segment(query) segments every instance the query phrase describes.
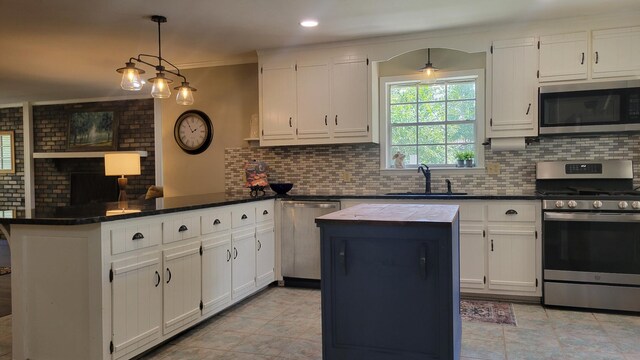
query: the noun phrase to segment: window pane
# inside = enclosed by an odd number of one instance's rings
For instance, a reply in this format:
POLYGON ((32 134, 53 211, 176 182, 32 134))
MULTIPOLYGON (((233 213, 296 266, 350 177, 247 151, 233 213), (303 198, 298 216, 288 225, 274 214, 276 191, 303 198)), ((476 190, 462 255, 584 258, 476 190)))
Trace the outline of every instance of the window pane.
POLYGON ((391 91, 390 98, 390 103, 392 104, 403 103, 416 102, 417 94, 417 88, 415 85, 405 86, 398 85, 394 85, 390 87, 391 91))
MULTIPOLYGON (((448 145, 447 148, 447 164, 457 164, 457 160, 454 155, 458 152, 465 151, 474 151, 474 144, 467 144, 463 145, 462 144, 458 145, 448 145)), ((474 165, 475 163, 475 157, 474 159, 474 165)))
POLYGON ((447 103, 447 120, 450 121, 471 120, 475 120, 475 100, 470 100, 466 101, 456 101, 447 103))
POLYGON ((418 158, 420 163, 429 164, 427 165, 434 164, 445 164, 445 145, 426 145, 424 146, 418 146, 418 158))
POLYGON ((450 83, 447 87, 447 100, 475 99, 475 82, 461 82, 459 83, 450 83))
POLYGON ((392 146, 390 150, 389 163, 392 165, 394 165, 393 155, 399 152, 405 155, 404 164, 405 167, 412 165, 417 165, 417 150, 415 146, 392 146))
POLYGON ((414 126, 395 126, 390 130, 392 131, 391 136, 391 145, 403 145, 416 144, 417 138, 417 128, 414 126))
POLYGON ((471 143, 475 142, 474 125, 473 123, 466 123, 464 124, 451 124, 447 125, 447 143, 471 143))
POLYGON ((391 105, 391 111, 390 109, 391 119, 391 124, 402 123, 413 123, 417 122, 417 115, 416 104, 409 104, 405 105, 391 105))
POLYGON ((419 85, 419 102, 436 101, 445 101, 445 84, 427 84, 425 85, 419 85))
POLYGON ((418 144, 445 144, 445 125, 430 125, 426 126, 418 126, 418 144))
POLYGON ((445 120, 445 102, 437 102, 433 103, 421 103, 418 105, 419 119, 420 122, 439 122, 445 120))

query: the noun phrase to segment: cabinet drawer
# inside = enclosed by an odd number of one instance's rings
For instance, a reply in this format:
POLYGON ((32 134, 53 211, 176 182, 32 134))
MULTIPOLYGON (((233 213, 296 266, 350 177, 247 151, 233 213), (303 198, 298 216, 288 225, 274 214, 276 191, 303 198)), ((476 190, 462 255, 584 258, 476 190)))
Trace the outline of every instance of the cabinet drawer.
POLYGON ((259 202, 256 206, 256 222, 273 221, 274 215, 274 201, 265 201, 259 202))
POLYGON ((460 221, 484 221, 485 217, 485 205, 478 203, 469 203, 461 202, 459 211, 460 215, 460 221))
POLYGON ((255 224, 256 211, 255 204, 245 204, 243 205, 235 205, 232 209, 232 228, 236 228, 245 226, 255 224))
POLYGON ((162 237, 162 228, 160 222, 136 222, 119 228, 110 230, 111 244, 111 252, 113 255, 157 245, 159 245, 162 237))
POLYGON ((163 243, 169 243, 196 237, 200 235, 200 217, 195 215, 190 216, 172 217, 163 223, 163 243))
POLYGON ((226 207, 224 208, 218 209, 210 211, 200 217, 201 221, 201 232, 204 236, 204 234, 214 233, 223 231, 231 229, 231 210, 226 207))
POLYGON ((536 208, 535 204, 511 203, 512 204, 507 203, 503 204, 488 204, 488 220, 491 221, 514 222, 536 222, 536 208))

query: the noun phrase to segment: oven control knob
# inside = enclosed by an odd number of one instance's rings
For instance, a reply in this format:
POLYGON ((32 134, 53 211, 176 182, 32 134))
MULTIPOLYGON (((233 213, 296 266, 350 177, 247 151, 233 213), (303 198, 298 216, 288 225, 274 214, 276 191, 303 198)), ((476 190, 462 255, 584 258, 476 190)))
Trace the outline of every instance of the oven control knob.
POLYGON ((575 208, 577 206, 577 202, 573 200, 568 201, 568 204, 567 204, 569 208, 575 208))
POLYGON ((564 205, 564 201, 560 200, 559 200, 555 202, 555 207, 558 208, 562 208, 564 205))
POLYGON ((621 201, 618 203, 618 207, 621 209, 626 209, 628 207, 628 203, 625 201, 621 201))
POLYGON ((640 209, 640 201, 633 201, 631 205, 633 209, 640 209))
POLYGON ((597 200, 593 202, 593 207, 597 209, 602 207, 603 204, 602 201, 597 200))

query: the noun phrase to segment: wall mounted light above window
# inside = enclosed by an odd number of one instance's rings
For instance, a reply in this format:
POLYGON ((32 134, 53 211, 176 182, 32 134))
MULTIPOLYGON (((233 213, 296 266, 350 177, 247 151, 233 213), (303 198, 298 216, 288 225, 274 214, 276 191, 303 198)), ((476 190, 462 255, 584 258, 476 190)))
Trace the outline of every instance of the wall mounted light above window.
POLYGON ((177 67, 161 56, 161 33, 160 28, 161 24, 167 21, 166 17, 158 15, 154 15, 150 19, 158 24, 158 55, 139 54, 136 58, 132 57, 125 63, 125 67, 117 69, 117 72, 122 74, 121 89, 132 91, 137 91, 141 90, 145 82, 139 77, 146 72, 136 67, 136 63, 140 63, 153 67, 156 71, 156 76, 148 80, 153 83, 151 94, 154 98, 169 98, 171 94, 169 84, 174 81, 166 77, 166 73, 182 78, 181 86, 173 88, 178 91, 176 98, 176 102, 181 105, 190 105, 194 103, 193 92, 197 90, 190 86, 185 76, 182 75, 177 67), (157 66, 142 59, 149 58, 157 60, 157 66), (172 69, 167 69, 162 63, 169 65, 172 69))

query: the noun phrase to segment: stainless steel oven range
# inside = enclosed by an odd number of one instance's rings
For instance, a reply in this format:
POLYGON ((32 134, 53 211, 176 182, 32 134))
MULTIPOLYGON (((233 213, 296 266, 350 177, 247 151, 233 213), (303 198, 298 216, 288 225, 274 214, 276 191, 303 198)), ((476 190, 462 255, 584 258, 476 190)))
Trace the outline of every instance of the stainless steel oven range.
POLYGON ((536 165, 536 189, 543 197, 543 298, 544 304, 551 305, 640 312, 640 193, 633 189, 633 170, 631 160, 607 160, 603 161, 587 161, 541 162, 536 165))

